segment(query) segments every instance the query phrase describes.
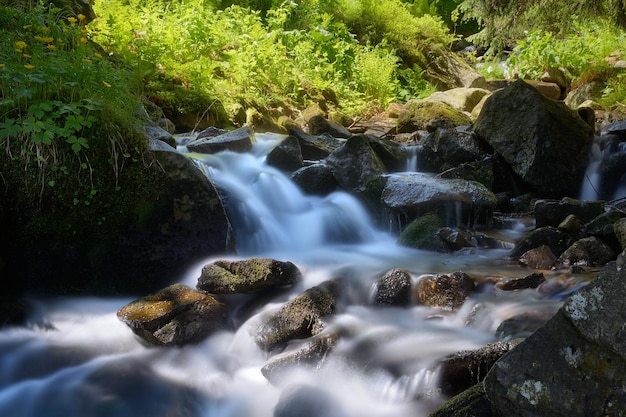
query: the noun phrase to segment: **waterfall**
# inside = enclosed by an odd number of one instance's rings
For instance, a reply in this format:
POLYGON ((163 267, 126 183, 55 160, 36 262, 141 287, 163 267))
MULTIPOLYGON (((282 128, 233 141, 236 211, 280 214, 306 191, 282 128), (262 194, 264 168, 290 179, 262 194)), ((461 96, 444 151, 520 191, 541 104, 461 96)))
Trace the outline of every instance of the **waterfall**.
POLYGON ((595 137, 590 151, 589 160, 584 176, 579 198, 582 200, 604 200, 609 201, 623 199, 626 195, 626 143, 621 141, 620 137, 609 133, 595 137))

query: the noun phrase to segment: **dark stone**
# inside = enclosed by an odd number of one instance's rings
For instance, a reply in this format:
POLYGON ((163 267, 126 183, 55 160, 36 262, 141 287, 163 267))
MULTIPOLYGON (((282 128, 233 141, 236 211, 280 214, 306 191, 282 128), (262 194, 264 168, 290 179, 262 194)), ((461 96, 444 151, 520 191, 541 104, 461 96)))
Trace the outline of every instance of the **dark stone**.
POLYGON ((541 227, 527 234, 516 244, 514 249, 510 252, 508 256, 513 259, 519 259, 523 254, 532 249, 538 248, 542 246, 548 246, 554 255, 558 257, 570 246, 573 240, 571 236, 553 227, 541 227))
POLYGON ((297 138, 299 142, 302 154, 304 160, 309 161, 316 161, 324 159, 334 151, 345 143, 345 140, 336 138, 328 135, 313 136, 306 133, 299 128, 293 127, 288 128, 289 136, 293 136, 297 138))
POLYGON ((585 266, 589 266, 604 265, 617 257, 617 253, 614 252, 611 247, 600 239, 594 236, 581 239, 573 243, 564 253, 559 256, 558 261, 566 266, 574 265, 585 266))
POLYGON ((498 359, 513 348, 514 344, 510 342, 498 342, 489 344, 480 349, 455 353, 444 358, 439 365, 438 385, 444 395, 449 396, 453 396, 458 394, 483 381, 487 373, 498 359))
POLYGON ((311 288, 286 303, 276 311, 266 316, 256 332, 255 341, 260 348, 266 351, 271 351, 276 348, 283 346, 288 342, 295 339, 302 339, 319 334, 325 326, 325 318, 335 313, 341 286, 340 281, 327 281, 319 285, 311 288))
POLYGON ((330 166, 322 163, 316 164, 304 167, 298 170, 292 174, 291 179, 299 186, 301 190, 307 194, 318 195, 325 196, 338 189, 339 185, 330 166))
POLYGON ((454 179, 445 179, 426 174, 413 172, 389 175, 382 193, 382 201, 385 207, 392 216, 414 219, 429 212, 436 212, 444 222, 444 225, 453 227, 462 226, 470 227, 477 223, 487 224, 498 201, 495 195, 481 184, 470 181, 454 179))
POLYGON ((560 200, 537 200, 534 205, 534 210, 537 228, 547 226, 557 227, 569 215, 574 215, 584 223, 590 222, 605 211, 604 201, 583 201, 570 198, 564 198, 560 200))
POLYGON ((376 290, 374 302, 379 305, 406 306, 410 304, 411 298, 411 277, 408 271, 400 269, 392 269, 383 275, 375 284, 376 290))
POLYGON ((439 172, 444 171, 462 164, 478 161, 483 159, 490 154, 489 150, 482 142, 478 141, 473 132, 467 130, 455 129, 444 129, 440 128, 431 133, 419 143, 424 147, 421 153, 422 158, 427 159, 427 166, 435 168, 439 172))
POLYGON ((500 340, 513 340, 521 338, 526 338, 532 334, 554 316, 555 311, 548 311, 536 310, 517 314, 502 321, 498 326, 495 333, 496 337, 500 340))
POLYGON ((501 417, 494 411, 490 402, 485 393, 483 384, 479 383, 454 397, 447 402, 432 413, 428 417, 501 417))
POLYGON ((363 192, 367 191, 367 185, 368 180, 388 171, 385 165, 373 149, 367 136, 363 135, 357 135, 348 139, 346 143, 331 153, 326 159, 327 164, 330 166, 337 181, 344 189, 359 192, 363 192))
POLYGON ((310 368, 314 369, 320 366, 328 354, 336 344, 339 337, 335 334, 321 334, 309 339, 300 346, 294 351, 285 352, 273 357, 261 368, 261 372, 270 383, 276 384, 280 384, 282 377, 290 370, 296 367, 300 368, 310 368))
POLYGON ((522 278, 517 278, 499 282, 497 288, 504 291, 509 291, 536 288, 546 280, 543 273, 534 273, 522 278))
POLYGON ((543 245, 542 246, 535 248, 529 250, 521 255, 519 259, 519 263, 530 268, 535 269, 549 269, 553 267, 556 263, 557 259, 550 248, 550 247, 543 245))
POLYGON ((626 408, 626 330, 626 271, 617 271, 615 263, 610 263, 601 272, 598 277, 585 287, 572 294, 551 320, 514 348, 494 365, 484 381, 487 396, 501 415, 513 417, 578 416, 592 417, 611 416, 624 416, 626 408))
POLYGON ((303 166, 303 158, 302 153, 298 139, 293 136, 288 136, 268 154, 266 160, 268 165, 275 167, 283 171, 291 172, 297 170, 303 166))
POLYGON ((186 145, 188 150, 192 152, 204 153, 211 154, 226 150, 243 153, 249 151, 255 141, 254 131, 250 127, 246 126, 217 136, 201 138, 195 140, 186 145))
POLYGON ((204 266, 196 286, 200 290, 215 294, 243 294, 254 293, 276 288, 291 286, 301 279, 301 273, 297 266, 290 262, 285 262, 267 258, 250 258, 250 259, 238 261, 218 260, 204 266))
POLYGON ((576 113, 568 108, 561 102, 548 99, 540 94, 536 89, 522 80, 518 80, 502 90, 493 93, 486 101, 479 116, 474 125, 474 131, 492 147, 510 166, 540 197, 558 198, 577 194, 588 162, 588 156, 592 141, 593 131, 576 113))
POLYGON ((333 137, 338 138, 348 138, 352 135, 345 127, 338 123, 332 120, 327 119, 322 115, 315 115, 309 119, 308 123, 310 131, 313 135, 318 135, 327 134, 333 137))
POLYGON ((117 313, 118 318, 130 327, 135 334, 150 344, 160 346, 179 346, 199 341, 224 325, 227 312, 226 306, 204 292, 194 290, 182 284, 175 284, 156 293, 134 301, 121 308, 117 313))

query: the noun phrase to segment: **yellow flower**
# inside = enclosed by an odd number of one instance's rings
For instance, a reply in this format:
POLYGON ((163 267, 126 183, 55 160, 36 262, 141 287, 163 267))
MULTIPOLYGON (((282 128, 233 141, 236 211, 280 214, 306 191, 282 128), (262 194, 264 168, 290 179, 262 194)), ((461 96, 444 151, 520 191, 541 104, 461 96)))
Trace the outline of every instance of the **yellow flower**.
POLYGON ((44 41, 44 38, 40 36, 34 36, 34 39, 37 41, 44 41))
POLYGON ((90 59, 84 59, 83 61, 86 63, 90 63, 93 61, 90 59))
POLYGON ((23 29, 28 29, 32 27, 32 24, 27 24, 29 25, 25 25, 24 24, 23 29))
POLYGON ((112 85, 106 82, 107 81, 102 81, 103 85, 108 88, 112 87, 110 86, 112 85))
POLYGON ((78 14, 77 17, 80 21, 82 21, 86 19, 86 16, 82 14, 78 14))
POLYGON ((40 28, 42 32, 47 33, 50 31, 50 28, 46 26, 43 26, 40 28))
POLYGON ((34 68, 34 65, 29 64, 25 64, 24 67, 24 68, 29 70, 34 68))
POLYGON ((56 46, 51 44, 50 44, 48 45, 47 46, 48 50, 52 51, 56 50, 56 46))
POLYGON ((19 41, 15 42, 16 49, 22 50, 26 48, 28 46, 26 42, 22 41, 19 41))
POLYGON ((0 68, 5 67, 6 64, 2 63, 0 63, 0 68))
POLYGON ((87 39, 84 37, 80 37, 80 41, 82 44, 86 44, 87 43, 87 39))
POLYGON ((54 42, 54 38, 52 37, 47 37, 42 40, 46 43, 52 43, 54 42))
POLYGON ((94 55, 95 58, 102 58, 102 55, 99 53, 95 52, 94 55))
POLYGON ((29 59, 33 57, 32 56, 28 54, 23 54, 22 56, 25 58, 29 59))
POLYGON ((76 23, 77 21, 78 20, 74 17, 68 17, 67 20, 71 23, 76 23))

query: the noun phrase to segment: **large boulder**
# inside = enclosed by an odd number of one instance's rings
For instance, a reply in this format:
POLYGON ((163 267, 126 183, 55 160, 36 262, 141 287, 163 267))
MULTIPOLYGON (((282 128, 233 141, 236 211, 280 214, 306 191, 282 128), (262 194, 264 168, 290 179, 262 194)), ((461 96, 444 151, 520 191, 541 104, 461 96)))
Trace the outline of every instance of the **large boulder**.
POLYGON ((422 173, 403 173, 390 175, 382 192, 382 201, 385 207, 392 215, 411 220, 430 212, 436 212, 443 219, 446 226, 463 226, 472 225, 476 222, 486 222, 498 202, 494 194, 480 183, 457 179, 445 179, 422 173))
POLYGON ((541 197, 558 198, 577 195, 586 167, 593 134, 593 130, 577 114, 562 103, 546 98, 526 82, 520 80, 493 94, 486 101, 480 114, 474 125, 475 132, 488 143, 533 190, 541 197))
POLYGON ((513 417, 552 417, 563 416, 579 417, 626 416, 626 351, 624 323, 626 319, 626 270, 617 270, 615 263, 609 263, 594 281, 570 296, 563 306, 552 319, 499 360, 492 368, 484 382, 487 396, 501 415, 513 417))
POLYGON ((195 288, 214 294, 240 294, 255 293, 271 289, 288 287, 296 283, 301 277, 301 273, 297 266, 290 262, 286 262, 268 258, 250 258, 250 259, 238 261, 218 260, 204 266, 195 288))
POLYGON ((317 161, 325 158, 331 153, 345 143, 345 139, 338 139, 329 135, 312 135, 305 133, 302 129, 295 127, 291 127, 288 129, 289 135, 298 139, 300 146, 303 159, 307 161, 317 161))
POLYGON ((483 98, 492 93, 489 90, 482 88, 459 87, 444 91, 435 92, 425 99, 426 101, 437 102, 443 102, 448 104, 458 110, 470 113, 480 103, 483 98))
POLYGON ((429 51, 424 62, 422 64, 422 68, 426 68, 424 78, 442 90, 447 90, 459 87, 476 87, 481 88, 486 87, 487 84, 484 77, 477 71, 464 61, 462 57, 452 51, 448 48, 441 46, 432 46, 429 51))
POLYGON ((419 142, 422 146, 420 153, 420 170, 431 170, 435 172, 440 172, 457 166, 466 163, 477 162, 489 156, 489 150, 482 142, 477 139, 473 133, 465 129, 437 129, 419 142))
POLYGON ((227 312, 227 307, 210 295, 203 292, 194 290, 182 284, 175 284, 154 294, 141 298, 130 303, 118 310, 117 315, 119 319, 129 326, 134 333, 149 344, 160 346, 179 346, 199 341, 224 324, 227 312))
MULTIPOLYGON (((3 286, 6 292, 54 295, 62 294, 141 295, 158 290, 169 284, 191 264, 209 256, 235 250, 232 228, 217 190, 202 172, 189 159, 179 154, 167 151, 153 153, 154 159, 148 167, 141 163, 130 164, 120 171, 116 189, 107 188, 106 173, 94 172, 94 182, 98 187, 88 198, 78 195, 73 199, 56 191, 63 189, 78 189, 68 176, 57 181, 56 188, 48 190, 51 195, 43 195, 45 206, 35 207, 18 183, 11 176, 7 187, 0 187, 0 244, 3 249, 4 268, 2 272, 3 286)), ((24 175, 22 166, 18 173, 24 175)), ((152 156, 146 155, 146 162, 152 156)))

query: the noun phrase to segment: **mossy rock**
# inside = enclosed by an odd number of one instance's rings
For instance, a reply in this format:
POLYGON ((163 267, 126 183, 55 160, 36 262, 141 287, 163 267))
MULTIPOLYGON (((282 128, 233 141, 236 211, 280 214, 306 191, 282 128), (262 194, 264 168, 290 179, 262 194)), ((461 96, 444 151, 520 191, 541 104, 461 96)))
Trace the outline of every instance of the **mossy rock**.
POLYGON ((465 391, 452 398, 447 402, 431 414, 429 417, 498 417, 499 415, 494 411, 490 402, 485 393, 483 384, 479 383, 465 391))
POLYGON ((420 130, 427 130, 432 132, 438 128, 447 128, 472 125, 472 121, 468 115, 443 102, 432 102, 424 100, 412 100, 407 102, 404 108, 400 113, 397 122, 397 133, 411 133, 420 130))
POLYGON ((438 241, 436 237, 436 233, 444 224, 443 220, 437 215, 433 213, 429 213, 414 220, 403 229, 398 238, 398 242, 402 245, 419 249, 439 249, 438 241))

